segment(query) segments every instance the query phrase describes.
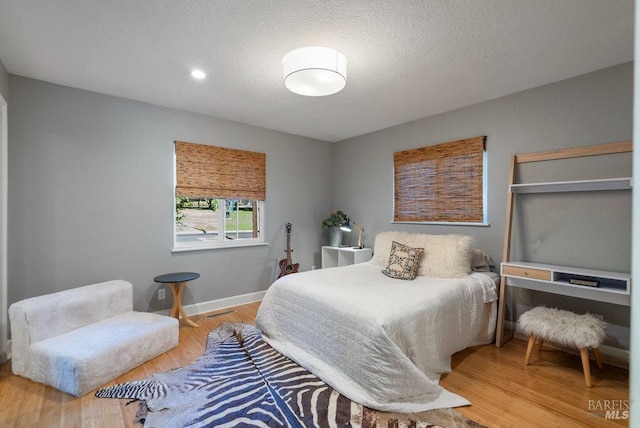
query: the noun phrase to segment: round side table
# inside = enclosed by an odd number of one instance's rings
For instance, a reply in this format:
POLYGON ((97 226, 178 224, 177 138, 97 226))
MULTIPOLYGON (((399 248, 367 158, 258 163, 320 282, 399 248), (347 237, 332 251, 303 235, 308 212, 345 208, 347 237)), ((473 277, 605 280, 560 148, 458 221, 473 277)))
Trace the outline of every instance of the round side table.
POLYGON ((158 276, 154 278, 154 282, 163 283, 168 284, 173 296, 173 306, 171 312, 171 316, 177 319, 181 316, 186 324, 193 327, 198 327, 198 325, 189 319, 184 310, 182 304, 182 293, 188 282, 199 278, 201 274, 193 272, 178 272, 176 273, 171 273, 158 276))

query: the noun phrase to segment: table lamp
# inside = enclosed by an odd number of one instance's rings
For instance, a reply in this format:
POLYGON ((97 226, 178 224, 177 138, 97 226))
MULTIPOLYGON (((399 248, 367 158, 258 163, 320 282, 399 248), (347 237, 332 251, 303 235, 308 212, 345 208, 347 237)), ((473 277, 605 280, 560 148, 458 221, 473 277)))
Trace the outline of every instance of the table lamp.
POLYGON ((361 249, 365 247, 363 245, 362 242, 362 235, 364 231, 364 228, 356 223, 356 222, 349 220, 348 220, 340 227, 342 231, 351 232, 352 230, 352 225, 356 227, 359 230, 358 243, 357 247, 353 247, 361 249))

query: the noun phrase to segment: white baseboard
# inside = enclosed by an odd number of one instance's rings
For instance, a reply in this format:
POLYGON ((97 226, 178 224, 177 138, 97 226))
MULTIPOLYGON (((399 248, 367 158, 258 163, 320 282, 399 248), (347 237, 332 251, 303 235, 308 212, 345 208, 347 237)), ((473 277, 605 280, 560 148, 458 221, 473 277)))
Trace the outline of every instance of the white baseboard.
POLYGON ((602 354, 606 355, 618 360, 628 363, 630 362, 630 351, 606 345, 600 345, 599 349, 602 354))
MULTIPOLYGON (((204 302, 183 306, 185 312, 188 316, 192 316, 237 306, 255 302, 261 301, 266 293, 266 291, 261 291, 252 293, 204 302)), ((158 311, 155 313, 166 315, 170 315, 171 309, 164 310, 158 311)))

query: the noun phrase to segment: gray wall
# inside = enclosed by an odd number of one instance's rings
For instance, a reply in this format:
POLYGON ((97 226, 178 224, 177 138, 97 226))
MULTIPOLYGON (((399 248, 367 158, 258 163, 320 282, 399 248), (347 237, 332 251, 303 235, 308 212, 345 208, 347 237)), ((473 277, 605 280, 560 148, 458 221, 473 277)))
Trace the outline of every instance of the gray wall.
MULTIPOLYGON (((7 357, 8 347, 7 341, 9 328, 8 323, 7 309, 8 309, 7 301, 6 284, 7 274, 5 265, 6 261, 6 250, 5 246, 6 238, 6 234, 3 225, 0 231, 0 304, 0 363, 4 363, 7 357)), ((5 170, 6 155, 5 154, 6 146, 4 140, 4 130, 2 112, 0 112, 0 174, 2 177, 2 188, 0 191, 0 221, 4 226, 6 218, 4 213, 6 205, 5 170)), ((1 60, 0 61, 0 96, 4 102, 8 102, 8 74, 1 60)))
MULTIPOLYGON (((343 210, 365 228, 364 242, 372 247, 376 232, 391 230, 440 234, 453 233, 475 236, 478 247, 485 249, 497 263, 501 262, 506 208, 506 196, 510 159, 513 154, 628 140, 632 137, 632 111, 633 63, 614 67, 380 131, 336 143, 334 155, 334 208, 343 210), (488 174, 488 214, 490 227, 476 227, 391 224, 393 192, 393 152, 471 137, 487 134, 488 174)), ((527 215, 517 217, 527 225, 528 234, 518 234, 514 247, 516 254, 534 261, 630 272, 631 225, 630 192, 622 195, 612 194, 584 200, 584 194, 576 199, 553 196, 527 210, 527 215)), ((611 324, 609 344, 628 349, 628 334, 629 310, 612 305, 531 292, 517 292, 516 305, 548 304, 600 314, 611 324)), ((600 176, 631 175, 631 155, 613 157, 598 165, 587 162, 558 165, 546 169, 536 178, 532 172, 526 172, 531 180, 585 178, 600 176)))
POLYGON ((0 94, 8 103, 8 86, 9 76, 0 58, 0 94))
MULTIPOLYGON (((14 76, 10 76, 11 113, 9 119, 9 303, 23 298, 113 278, 125 278, 134 284, 136 309, 156 310, 168 307, 170 301, 156 302, 153 277, 160 273, 182 270, 197 270, 203 277, 184 294, 185 305, 265 290, 276 276, 276 262, 284 256, 284 223, 292 221, 294 257, 304 271, 320 263, 319 249, 326 239, 318 226, 331 209, 342 209, 365 228, 364 243, 370 247, 377 232, 389 230, 430 233, 469 233, 499 264, 502 252, 509 159, 513 154, 631 139, 633 64, 619 66, 333 144, 14 76), (172 255, 172 141, 176 139, 267 152, 267 239, 270 246, 172 255), (393 152, 479 135, 487 135, 489 174, 488 199, 489 227, 435 226, 391 224, 393 152)), ((628 196, 610 195, 585 209, 584 202, 544 201, 515 220, 524 222, 533 233, 518 236, 514 252, 537 261, 545 261, 626 271, 630 270, 630 213, 628 196), (586 228, 572 229, 587 220, 586 228)), ((518 290, 511 310, 517 318, 523 307, 544 303, 603 315, 610 326, 609 344, 627 349, 629 310, 611 305, 518 290)), ((630 159, 620 156, 601 165, 587 167, 591 174, 630 174, 630 159)), ((582 166, 570 165, 544 170, 543 175, 561 172, 573 177, 583 173, 582 166)), ((347 242, 355 243, 357 232, 346 236, 347 242)))
POLYGON ((160 302, 154 300, 158 286, 152 279, 159 274, 176 271, 197 271, 202 277, 186 289, 183 301, 185 305, 266 290, 276 275, 277 262, 285 256, 285 222, 293 223, 292 243, 294 260, 305 270, 318 263, 322 236, 320 225, 332 205, 332 144, 264 129, 10 75, 11 113, 9 120, 9 303, 28 297, 120 277, 133 283, 136 310, 156 310, 170 307, 171 298, 160 302), (267 160, 266 236, 269 246, 171 254, 173 239, 173 140, 180 140, 264 152, 267 160))

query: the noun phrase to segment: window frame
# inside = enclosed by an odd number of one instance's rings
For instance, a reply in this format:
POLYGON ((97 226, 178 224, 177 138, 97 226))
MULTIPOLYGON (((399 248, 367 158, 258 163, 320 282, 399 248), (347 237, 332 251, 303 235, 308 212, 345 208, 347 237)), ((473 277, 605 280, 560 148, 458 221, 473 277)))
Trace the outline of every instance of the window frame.
MULTIPOLYGON (((218 224, 224 225, 224 229, 218 231, 218 235, 216 240, 209 240, 198 243, 187 244, 183 242, 178 242, 178 238, 176 216, 175 207, 173 210, 173 245, 172 252, 183 252, 232 248, 269 245, 265 241, 264 225, 265 221, 264 209, 265 207, 265 201, 256 200, 254 208, 258 210, 257 220, 258 238, 245 238, 237 240, 226 240, 226 218, 224 209, 218 209, 216 213, 218 216, 218 224)), ((227 199, 217 198, 218 202, 218 207, 222 206, 227 199)), ((174 205, 176 197, 174 189, 174 205)))
MULTIPOLYGON (((178 237, 176 217, 176 203, 178 179, 176 145, 179 141, 175 141, 173 145, 173 183, 172 200, 173 238, 172 253, 221 249, 245 247, 260 246, 265 246, 269 244, 266 241, 265 223, 266 200, 262 200, 244 197, 229 197, 225 198, 215 197, 212 199, 218 199, 218 207, 223 207, 226 200, 250 200, 254 201, 254 210, 257 210, 257 222, 256 226, 259 235, 255 238, 246 238, 234 240, 229 240, 225 239, 226 233, 226 224, 225 209, 217 209, 218 220, 218 224, 223 226, 218 232, 218 237, 214 240, 209 240, 198 243, 190 243, 178 242, 178 237)), ((217 147, 226 151, 228 148, 221 147, 217 147)), ((239 149, 229 149, 227 150, 243 151, 239 149)), ((266 171, 264 179, 266 184, 266 171)), ((204 198, 208 196, 200 196, 204 198)))
POLYGON ((397 152, 394 152, 394 156, 392 174, 391 178, 392 182, 392 196, 391 219, 390 223, 395 224, 441 225, 452 226, 477 226, 486 227, 490 226, 488 219, 488 159, 486 147, 486 136, 481 136, 461 140, 427 146, 417 149, 409 149, 397 152), (469 140, 475 140, 482 139, 483 146, 482 155, 482 221, 449 221, 427 220, 420 221, 416 220, 396 220, 396 163, 395 157, 396 153, 410 152, 416 150, 428 149, 437 146, 460 143, 469 140))

